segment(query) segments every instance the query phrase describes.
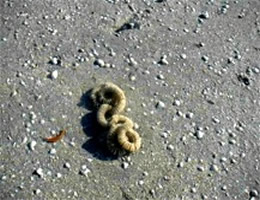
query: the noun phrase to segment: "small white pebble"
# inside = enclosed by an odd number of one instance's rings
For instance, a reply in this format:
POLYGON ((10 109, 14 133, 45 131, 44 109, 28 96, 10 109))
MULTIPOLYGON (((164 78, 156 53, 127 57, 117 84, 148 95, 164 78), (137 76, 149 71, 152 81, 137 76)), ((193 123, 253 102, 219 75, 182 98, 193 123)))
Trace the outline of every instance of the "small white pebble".
POLYGON ((210 170, 216 172, 220 171, 219 170, 218 166, 214 164, 210 166, 210 170))
POLYGON ((160 134, 162 138, 167 138, 168 136, 169 135, 165 132, 163 132, 160 134))
POLYGON ((168 65, 169 64, 166 58, 168 57, 165 55, 163 55, 160 60, 159 63, 160 64, 164 65, 168 65))
POLYGON ((17 95, 17 90, 13 90, 13 91, 10 96, 13 97, 17 95))
POLYGON ((36 174, 40 177, 42 178, 44 176, 43 169, 42 168, 38 168, 36 171, 36 174))
POLYGON ((58 173, 56 174, 57 178, 61 178, 62 176, 62 174, 60 173, 58 173))
POLYGON ((66 162, 64 165, 64 168, 70 169, 71 167, 70 163, 66 162))
POLYGON ((180 140, 183 142, 185 142, 187 140, 186 136, 182 136, 180 140))
POLYGON ((69 15, 65 15, 63 19, 68 20, 72 17, 69 15))
POLYGON ((56 65, 60 64, 59 63, 59 59, 56 57, 52 57, 51 60, 51 64, 56 65))
POLYGON ((193 118, 194 114, 192 112, 188 112, 187 114, 186 112, 186 118, 190 119, 193 118))
POLYGON ((101 67, 105 67, 105 63, 104 60, 100 59, 96 59, 98 60, 95 60, 94 64, 100 66, 101 67))
POLYGON ((220 120, 215 117, 212 117, 212 120, 213 122, 218 124, 219 122, 220 124, 220 120))
POLYGON ((130 75, 129 78, 131 81, 135 81, 136 79, 137 78, 133 75, 130 75))
POLYGON ((165 108, 166 107, 164 102, 160 101, 158 101, 156 105, 156 108, 165 108))
POLYGON ((257 74, 259 74, 260 73, 260 69, 256 67, 255 67, 251 69, 253 70, 252 71, 257 74))
POLYGON ((179 56, 183 59, 186 59, 187 57, 187 55, 183 53, 179 56))
POLYGON ((33 192, 37 195, 39 195, 41 192, 41 190, 39 189, 37 189, 33 192))
POLYGON ((174 146, 171 144, 167 146, 167 149, 170 150, 174 150, 174 146))
POLYGON ((30 119, 32 120, 36 119, 37 115, 32 111, 30 113, 30 119))
POLYGON ((144 176, 148 176, 149 175, 148 172, 144 171, 143 174, 144 176))
POLYGON ((200 58, 206 63, 207 63, 209 59, 207 56, 204 55, 200 58))
POLYGON ((226 191, 227 190, 227 186, 225 185, 224 185, 220 188, 224 191, 226 191))
POLYGON ((51 72, 51 78, 53 79, 57 79, 58 77, 58 70, 55 70, 51 72))
POLYGON ((146 70, 142 73, 148 75, 150 74, 150 71, 146 70))
POLYGON ((234 139, 230 139, 229 142, 229 144, 234 145, 236 144, 236 140, 234 139))
POLYGON ((197 191, 198 190, 194 187, 192 188, 191 189, 191 193, 196 193, 197 191))
POLYGON ((20 144, 26 144, 28 140, 29 139, 25 136, 23 139, 22 143, 20 144))
POLYGON ((90 174, 90 171, 87 167, 86 165, 82 165, 81 167, 80 174, 83 174, 81 175, 87 176, 88 174, 89 172, 90 174))
POLYGON ((220 162, 226 162, 227 160, 227 158, 225 157, 221 157, 220 160, 220 162))
POLYGON ((49 153, 49 154, 54 155, 56 154, 56 148, 55 150, 54 148, 50 150, 49 153))
POLYGON ((140 128, 139 124, 135 123, 134 124, 134 129, 136 130, 140 128))
POLYGON ((129 163, 125 162, 122 163, 122 168, 125 169, 127 169, 129 165, 129 163))
POLYGON ((161 74, 160 74, 156 77, 160 80, 164 80, 166 78, 161 74))
POLYGON ((203 166, 199 166, 197 167, 198 171, 199 171, 203 172, 205 169, 203 166))
POLYGON ((145 183, 143 182, 145 181, 142 180, 138 181, 139 186, 140 185, 143 185, 145 183))
POLYGON ((132 57, 130 57, 129 60, 130 65, 134 66, 138 64, 136 60, 135 62, 135 59, 132 57))
POLYGON ((197 129, 196 134, 197 139, 202 139, 205 134, 203 131, 199 130, 198 131, 197 129))
POLYGON ((177 99, 175 99, 173 103, 173 105, 178 106, 182 105, 181 104, 181 101, 177 99))
POLYGON ((109 63, 105 63, 104 68, 110 68, 111 66, 111 64, 109 63))
POLYGON ((35 150, 35 147, 37 143, 35 140, 32 140, 29 144, 29 149, 33 151, 35 150))
POLYGON ((183 168, 184 164, 184 162, 179 162, 177 166, 177 167, 182 168, 183 168))
POLYGON ((205 11, 203 12, 198 16, 202 19, 208 19, 209 17, 209 13, 207 11, 205 11))

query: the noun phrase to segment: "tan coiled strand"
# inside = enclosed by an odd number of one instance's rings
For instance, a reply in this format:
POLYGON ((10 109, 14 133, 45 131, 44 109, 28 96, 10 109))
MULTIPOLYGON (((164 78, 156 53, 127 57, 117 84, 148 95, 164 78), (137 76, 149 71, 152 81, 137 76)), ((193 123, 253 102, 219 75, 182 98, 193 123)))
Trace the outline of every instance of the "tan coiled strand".
POLYGON ((119 87, 112 83, 108 82, 98 86, 92 90, 91 94, 91 98, 97 109, 98 109, 97 114, 97 120, 99 124, 103 127, 108 129, 107 139, 106 143, 108 148, 111 152, 111 153, 120 155, 127 153, 135 152, 140 149, 141 145, 141 138, 137 132, 133 128, 134 124, 132 120, 125 116, 120 113, 125 109, 126 103, 126 98, 124 93, 119 87))

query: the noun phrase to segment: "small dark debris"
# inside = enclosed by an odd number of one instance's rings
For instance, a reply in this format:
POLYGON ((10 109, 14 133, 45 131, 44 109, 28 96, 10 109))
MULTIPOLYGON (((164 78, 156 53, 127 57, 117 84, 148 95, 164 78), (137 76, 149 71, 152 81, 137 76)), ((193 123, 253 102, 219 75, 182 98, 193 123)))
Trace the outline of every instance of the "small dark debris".
POLYGON ((159 3, 166 2, 168 0, 157 0, 154 2, 159 3))
POLYGON ((149 14, 151 13, 151 10, 150 9, 146 9, 143 11, 149 14))
POLYGON ((131 20, 128 22, 124 24, 118 29, 114 32, 119 33, 126 30, 136 29, 140 29, 140 24, 132 19, 133 20, 131 20))
POLYGON ((238 75, 237 77, 238 81, 239 81, 246 85, 250 85, 250 83, 249 78, 243 75, 238 75))
POLYGON ((216 104, 211 100, 207 100, 207 104, 208 103, 212 105, 216 104))
POLYGON ((85 50, 81 48, 79 49, 78 50, 79 53, 84 53, 85 51, 85 50))
POLYGON ((207 19, 207 16, 203 13, 204 14, 200 14, 198 17, 201 19, 207 19))
POLYGON ((197 43, 194 45, 198 48, 204 47, 206 45, 204 43, 200 42, 198 43, 197 43))

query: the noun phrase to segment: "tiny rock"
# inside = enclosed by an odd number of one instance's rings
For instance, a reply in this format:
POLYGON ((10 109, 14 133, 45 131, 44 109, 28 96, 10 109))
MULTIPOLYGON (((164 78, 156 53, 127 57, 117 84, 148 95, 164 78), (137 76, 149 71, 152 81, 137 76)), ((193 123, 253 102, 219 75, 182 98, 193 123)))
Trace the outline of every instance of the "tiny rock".
POLYGON ((94 64, 99 66, 100 67, 105 67, 105 63, 104 60, 100 59, 96 59, 98 60, 95 60, 94 64))
POLYGON ((88 166, 84 165, 81 167, 80 174, 86 176, 88 175, 89 172, 90 174, 90 170, 86 167, 88 166))
POLYGON ((57 79, 58 77, 58 70, 55 70, 51 72, 51 78, 53 79, 57 79))
POLYGON ((197 129, 196 134, 197 139, 202 139, 205 134, 203 131, 199 130, 198 131, 197 129))
POLYGON ((38 168, 35 172, 41 179, 44 175, 43 170, 42 168, 38 168))
POLYGON ((32 140, 28 145, 30 150, 34 151, 35 149, 35 147, 37 143, 35 140, 32 140))
POLYGON ((164 102, 160 101, 156 104, 156 108, 160 108, 159 109, 161 108, 162 109, 166 107, 164 102))
POLYGON ((127 169, 129 165, 127 162, 123 162, 122 164, 122 168, 125 169, 127 169))

